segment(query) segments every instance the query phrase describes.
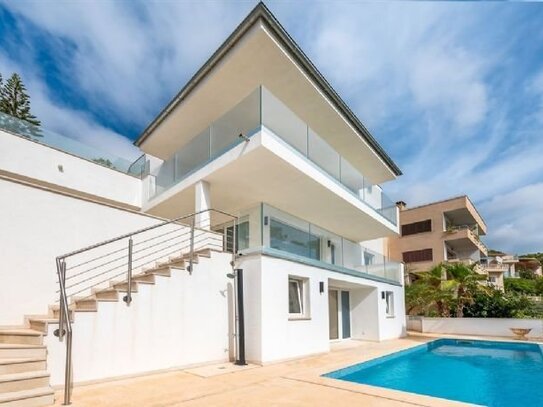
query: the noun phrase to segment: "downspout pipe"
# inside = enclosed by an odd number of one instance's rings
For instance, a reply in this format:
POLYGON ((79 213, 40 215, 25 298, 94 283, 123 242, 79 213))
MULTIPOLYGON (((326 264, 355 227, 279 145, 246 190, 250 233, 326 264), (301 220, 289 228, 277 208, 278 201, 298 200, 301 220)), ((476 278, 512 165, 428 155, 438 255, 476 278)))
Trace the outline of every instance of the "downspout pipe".
POLYGON ((238 345, 236 358, 235 365, 246 365, 245 352, 245 335, 244 312, 244 307, 243 278, 243 269, 236 269, 235 275, 236 277, 236 286, 237 290, 236 294, 237 308, 237 315, 238 319, 237 324, 238 331, 237 333, 238 345))

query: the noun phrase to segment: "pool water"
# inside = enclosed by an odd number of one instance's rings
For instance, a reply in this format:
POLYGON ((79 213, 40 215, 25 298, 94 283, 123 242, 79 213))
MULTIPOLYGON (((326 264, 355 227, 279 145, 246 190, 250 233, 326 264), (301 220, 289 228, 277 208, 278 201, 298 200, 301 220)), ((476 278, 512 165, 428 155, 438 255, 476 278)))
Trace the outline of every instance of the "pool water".
POLYGON ((325 376, 337 379, 426 395, 487 406, 543 406, 543 359, 542 348, 539 344, 444 339, 440 339, 429 343, 326 374, 325 376))

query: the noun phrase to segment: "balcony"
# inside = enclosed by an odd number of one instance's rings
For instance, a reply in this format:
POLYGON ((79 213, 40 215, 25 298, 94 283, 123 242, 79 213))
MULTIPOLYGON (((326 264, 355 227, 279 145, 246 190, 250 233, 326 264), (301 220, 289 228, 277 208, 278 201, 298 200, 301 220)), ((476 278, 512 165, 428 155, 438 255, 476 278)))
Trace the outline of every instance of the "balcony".
POLYGON ((450 246, 454 246, 455 250, 463 250, 471 248, 475 248, 486 256, 488 252, 488 249, 485 244, 481 241, 477 231, 477 226, 465 225, 454 226, 448 225, 444 239, 450 246))
MULTIPOLYGON (((329 270, 358 277, 401 284, 403 280, 402 264, 390 260, 384 256, 360 245, 360 244, 266 204, 260 204, 252 208, 241 212, 237 228, 238 251, 243 255, 248 255, 256 252, 329 270)), ((229 236, 233 235, 233 228, 231 224, 226 224, 215 230, 229 236)))
POLYGON ((83 159, 133 176, 140 177, 143 171, 145 163, 143 156, 134 162, 120 157, 113 153, 81 142, 77 139, 64 136, 46 129, 40 126, 36 126, 7 114, 0 112, 0 129, 11 134, 28 140, 83 159))
POLYGON ((373 184, 363 176, 361 172, 335 150, 320 136, 264 87, 260 86, 181 148, 149 174, 155 183, 149 198, 151 202, 198 170, 209 164, 260 132, 265 130, 271 133, 294 153, 305 160, 327 177, 392 225, 397 226, 397 209, 394 203, 384 194, 379 186, 373 184))

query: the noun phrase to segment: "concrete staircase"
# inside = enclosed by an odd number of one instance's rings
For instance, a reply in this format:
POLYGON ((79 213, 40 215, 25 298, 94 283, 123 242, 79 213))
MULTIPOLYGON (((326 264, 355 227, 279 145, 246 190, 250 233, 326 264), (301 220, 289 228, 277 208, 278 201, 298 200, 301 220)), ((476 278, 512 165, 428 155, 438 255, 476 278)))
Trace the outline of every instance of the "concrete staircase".
MULTIPOLYGON (((47 350, 43 343, 43 336, 47 334, 49 324, 58 325, 59 305, 49 306, 49 312, 45 315, 34 315, 26 317, 26 327, 18 329, 0 328, 0 407, 13 406, 29 407, 53 405, 54 401, 54 392, 49 383, 49 376, 46 365, 47 350)), ((86 297, 74 298, 70 306, 70 319, 75 324, 77 312, 98 312, 98 303, 103 302, 121 301, 127 291, 127 283, 125 279, 120 281, 110 281, 110 287, 92 289, 92 294, 86 297)), ((186 272, 189 261, 189 254, 171 257, 167 262, 159 263, 132 277, 132 295, 134 299, 137 295, 138 287, 143 284, 150 285, 155 284, 156 278, 169 278, 172 273, 182 271, 186 272)), ((198 264, 199 257, 211 257, 211 248, 197 251, 192 260, 194 265, 198 264)))
POLYGON ((46 360, 47 352, 43 342, 43 332, 30 329, 0 329, 0 406, 44 406, 54 404, 54 391, 49 385, 49 374, 46 368, 46 360))

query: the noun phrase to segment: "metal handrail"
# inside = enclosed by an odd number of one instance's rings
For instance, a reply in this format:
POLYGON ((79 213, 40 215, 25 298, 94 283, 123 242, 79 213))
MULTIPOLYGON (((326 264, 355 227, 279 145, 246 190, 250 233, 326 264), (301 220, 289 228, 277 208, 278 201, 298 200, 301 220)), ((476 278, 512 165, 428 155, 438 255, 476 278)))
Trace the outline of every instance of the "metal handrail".
MULTIPOLYGON (((195 221, 196 217, 205 213, 217 213, 228 217, 233 222, 232 267, 235 266, 237 247, 236 236, 237 216, 215 209, 209 209, 196 212, 169 220, 106 240, 62 255, 56 258, 57 273, 59 282, 59 328, 54 332, 61 342, 66 335, 66 353, 64 387, 64 405, 71 405, 71 395, 73 386, 72 373, 72 329, 68 299, 66 283, 66 259, 82 253, 120 241, 128 238, 128 245, 127 262, 92 277, 76 283, 78 285, 110 272, 120 267, 127 266, 127 294, 123 299, 129 307, 132 300, 132 281, 133 263, 139 260, 183 243, 186 239, 133 260, 133 254, 185 236, 189 232, 184 232, 180 235, 160 242, 144 249, 132 250, 137 245, 171 233, 169 232, 145 240, 134 244, 133 237, 142 233, 171 224, 177 224, 190 228, 190 250, 188 271, 192 274, 196 237, 201 237, 202 233, 195 235, 195 229, 208 233, 215 233, 210 230, 196 228, 195 221), (192 218, 190 226, 179 222, 192 218)), ((125 248, 101 255, 96 258, 79 263, 70 268, 73 269, 127 249, 125 248)), ((113 262, 109 261, 100 265, 79 273, 76 277, 113 262)), ((153 259, 148 262, 138 265, 139 268, 158 259, 153 259)), ((110 277, 98 284, 104 283, 114 277, 110 277)), ((208 236, 198 242, 208 240, 208 236)), ((124 272, 114 276, 117 277, 124 274, 124 272)), ((113 261, 122 260, 123 256, 113 261)), ((95 283, 89 288, 96 287, 95 283)))
MULTIPOLYGON (((124 234, 115 238, 109 239, 86 247, 72 252, 67 253, 57 257, 57 259, 65 259, 101 246, 134 236, 153 229, 169 224, 177 223, 182 220, 197 216, 207 212, 214 212, 236 219, 238 218, 234 215, 230 214, 226 212, 215 209, 208 209, 200 211, 187 215, 170 220, 165 221, 161 223, 137 230, 133 232, 124 234)), ((186 225, 182 224, 184 226, 190 226, 186 225)))

